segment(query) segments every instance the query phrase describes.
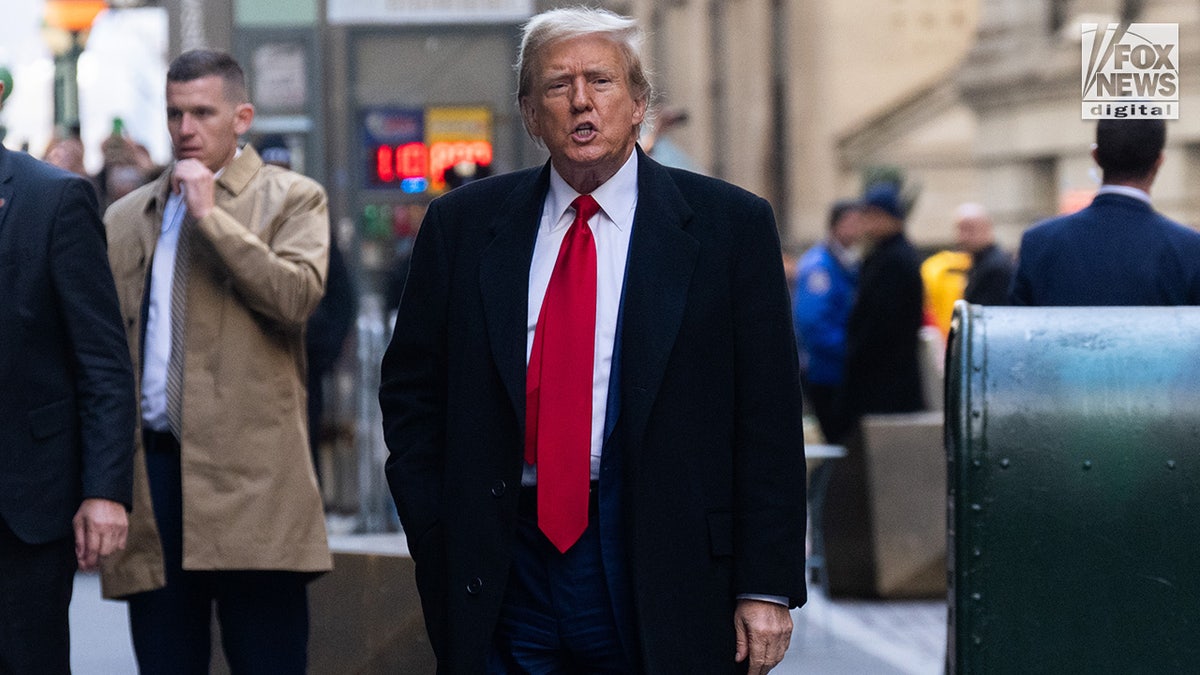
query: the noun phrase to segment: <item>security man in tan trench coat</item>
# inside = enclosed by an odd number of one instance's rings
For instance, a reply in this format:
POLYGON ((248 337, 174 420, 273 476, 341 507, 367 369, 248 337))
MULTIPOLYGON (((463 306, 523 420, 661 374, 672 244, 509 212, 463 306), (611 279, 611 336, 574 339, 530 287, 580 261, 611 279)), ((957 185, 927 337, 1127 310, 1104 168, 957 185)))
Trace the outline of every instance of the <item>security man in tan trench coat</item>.
POLYGON ((210 615, 215 604, 226 657, 235 672, 303 673, 306 667, 308 620, 306 583, 331 566, 322 505, 308 450, 302 328, 323 295, 330 233, 325 193, 318 184, 296 173, 265 165, 252 147, 236 145, 254 117, 240 66, 223 52, 200 50, 184 53, 172 63, 167 78, 167 114, 176 160, 158 179, 115 203, 106 214, 110 258, 139 386, 141 432, 135 458, 135 494, 127 550, 104 567, 104 595, 128 599, 134 646, 141 673, 208 673, 210 615))

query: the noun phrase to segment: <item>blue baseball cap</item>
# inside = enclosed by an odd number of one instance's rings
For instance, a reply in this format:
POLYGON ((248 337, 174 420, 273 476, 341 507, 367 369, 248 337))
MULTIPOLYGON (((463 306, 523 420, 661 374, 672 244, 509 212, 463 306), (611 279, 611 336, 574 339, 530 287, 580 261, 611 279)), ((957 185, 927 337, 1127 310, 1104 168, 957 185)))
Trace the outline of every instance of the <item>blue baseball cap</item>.
POLYGON ((899 189, 895 185, 888 183, 881 183, 868 187, 861 202, 864 208, 877 208, 900 220, 905 219, 905 211, 899 189))

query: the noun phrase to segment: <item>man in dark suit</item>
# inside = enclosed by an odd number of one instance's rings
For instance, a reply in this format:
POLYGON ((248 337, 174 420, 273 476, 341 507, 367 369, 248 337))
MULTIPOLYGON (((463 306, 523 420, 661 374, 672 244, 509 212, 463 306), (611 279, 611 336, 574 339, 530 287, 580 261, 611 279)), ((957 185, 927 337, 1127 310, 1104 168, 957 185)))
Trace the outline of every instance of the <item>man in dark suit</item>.
POLYGON ((967 281, 962 298, 971 304, 990 305, 1006 305, 1013 275, 1013 262, 1011 256, 999 247, 995 239, 993 222, 985 207, 977 203, 960 204, 956 212, 956 232, 958 248, 971 255, 971 266, 967 274, 967 281))
POLYGON ((0 145, 0 331, 0 495, 0 673, 69 673, 68 610, 76 568, 92 571, 113 551, 124 548, 127 528, 126 510, 131 502, 133 436, 136 406, 130 356, 124 334, 93 188, 83 179, 0 145))
POLYGON ((1071 306, 1200 305, 1200 234, 1155 212, 1148 193, 1162 163, 1166 132, 1164 120, 1146 119, 1108 119, 1098 121, 1093 158, 1103 171, 1103 183, 1091 205, 1077 213, 1047 220, 1028 230, 1023 237, 1010 298, 1014 304, 1042 306, 1071 306))
POLYGON ((545 166, 470 183, 433 202, 418 235, 395 333, 383 362, 380 398, 388 447, 387 475, 414 559, 428 632, 442 673, 529 672, 765 673, 782 658, 792 631, 788 609, 804 603, 804 464, 797 357, 777 233, 768 203, 733 186, 652 162, 635 144, 650 93, 639 58, 640 33, 634 21, 602 10, 575 8, 545 12, 527 23, 518 63, 520 104, 528 132, 547 146, 551 159, 545 166))

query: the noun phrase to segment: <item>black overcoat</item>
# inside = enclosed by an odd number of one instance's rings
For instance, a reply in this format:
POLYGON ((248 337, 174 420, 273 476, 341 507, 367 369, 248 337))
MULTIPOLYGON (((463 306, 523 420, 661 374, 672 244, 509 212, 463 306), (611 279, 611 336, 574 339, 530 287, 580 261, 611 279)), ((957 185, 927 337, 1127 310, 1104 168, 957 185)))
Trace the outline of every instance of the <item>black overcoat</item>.
MULTIPOLYGON (((631 616, 642 668, 651 673, 734 672, 733 606, 738 592, 784 596, 796 607, 804 602, 805 479, 797 360, 779 244, 771 209, 764 200, 723 182, 659 165, 639 151, 638 199, 632 231, 619 338, 619 413, 605 452, 621 453, 618 487, 620 506, 618 527, 631 587, 631 616)), ((394 335, 383 362, 380 399, 388 448, 387 476, 411 549, 430 638, 443 673, 481 673, 504 593, 511 557, 522 466, 529 267, 550 173, 549 165, 470 183, 433 202, 419 233, 394 335)))

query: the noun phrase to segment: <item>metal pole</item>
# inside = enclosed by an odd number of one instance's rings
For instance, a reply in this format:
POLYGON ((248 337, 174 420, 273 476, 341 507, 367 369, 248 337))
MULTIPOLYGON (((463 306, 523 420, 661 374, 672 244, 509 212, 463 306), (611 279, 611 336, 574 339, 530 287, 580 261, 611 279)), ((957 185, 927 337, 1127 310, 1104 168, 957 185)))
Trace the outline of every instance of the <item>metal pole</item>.
POLYGON ((380 378, 380 366, 388 337, 388 330, 384 318, 382 297, 377 293, 365 293, 360 300, 360 311, 357 322, 358 386, 358 408, 356 429, 359 487, 359 519, 357 531, 361 533, 393 531, 398 529, 398 518, 392 505, 383 470, 387 452, 383 437, 382 416, 378 401, 380 378))
POLYGON ((79 31, 69 31, 70 43, 66 52, 54 57, 54 120, 57 133, 64 137, 73 134, 75 129, 79 125, 78 60, 82 53, 79 31))

